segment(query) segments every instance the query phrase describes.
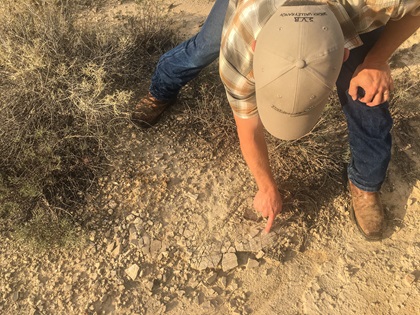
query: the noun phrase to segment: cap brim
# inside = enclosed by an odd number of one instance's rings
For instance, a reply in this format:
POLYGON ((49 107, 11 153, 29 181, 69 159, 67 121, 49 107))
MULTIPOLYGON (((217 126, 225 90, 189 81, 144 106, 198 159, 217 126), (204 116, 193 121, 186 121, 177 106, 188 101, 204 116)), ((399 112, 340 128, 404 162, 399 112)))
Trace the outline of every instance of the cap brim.
MULTIPOLYGON (((328 94, 323 100, 319 100, 318 106, 314 106, 311 110, 299 115, 293 116, 275 110, 274 106, 263 106, 257 108, 262 122, 266 130, 275 137, 284 140, 295 140, 304 136, 312 130, 318 121, 328 100, 328 94)), ((257 92, 257 104, 267 104, 268 100, 261 99, 257 92)))

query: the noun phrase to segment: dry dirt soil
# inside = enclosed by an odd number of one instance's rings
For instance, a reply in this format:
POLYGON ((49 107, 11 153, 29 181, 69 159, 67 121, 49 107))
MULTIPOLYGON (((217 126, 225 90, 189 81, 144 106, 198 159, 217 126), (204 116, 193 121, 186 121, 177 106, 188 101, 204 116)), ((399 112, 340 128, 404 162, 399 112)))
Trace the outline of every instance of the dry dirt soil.
MULTIPOLYGON (((284 214, 277 218, 272 232, 267 235, 261 233, 265 224, 252 210, 252 201, 256 188, 239 151, 233 121, 227 117, 225 133, 211 134, 212 128, 200 119, 200 108, 188 106, 188 96, 198 85, 183 90, 181 102, 167 113, 157 127, 143 131, 129 125, 122 131, 118 146, 126 151, 114 159, 110 175, 100 179, 100 191, 92 196, 88 207, 92 217, 86 244, 69 250, 62 249, 35 253, 9 236, 2 240, 0 250, 0 314, 250 314, 419 314, 420 306, 420 211, 420 180, 418 171, 420 167, 420 122, 417 116, 394 129, 393 157, 382 193, 389 225, 384 240, 377 242, 367 242, 360 235, 350 219, 348 211, 349 197, 345 190, 337 189, 316 210, 312 218, 288 209, 287 203, 284 214)), ((185 38, 198 30, 214 2, 205 0, 169 1, 168 8, 185 38)), ((408 72, 418 90, 419 54, 419 36, 418 32, 403 45, 393 58, 393 70, 395 77, 408 72)), ((112 7, 109 12, 128 13, 135 8, 128 0, 112 7)), ((327 194, 321 187, 314 196, 327 194)), ((307 208, 304 203, 298 203, 302 212, 307 208)), ((407 101, 419 105, 419 98, 407 101)), ((206 93, 211 100, 211 87, 206 93)), ((292 199, 304 198, 296 194, 292 199)))

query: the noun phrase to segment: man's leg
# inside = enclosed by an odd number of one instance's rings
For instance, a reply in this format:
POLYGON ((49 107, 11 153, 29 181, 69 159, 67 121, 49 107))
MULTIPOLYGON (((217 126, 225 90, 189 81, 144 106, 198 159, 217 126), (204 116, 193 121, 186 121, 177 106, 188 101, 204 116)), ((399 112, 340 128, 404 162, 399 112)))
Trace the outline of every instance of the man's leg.
POLYGON ((344 63, 337 84, 338 94, 348 123, 349 141, 351 153, 351 159, 348 169, 349 184, 352 194, 353 206, 356 218, 356 222, 363 235, 369 239, 379 239, 382 232, 383 224, 383 212, 378 193, 385 178, 387 169, 391 154, 391 137, 390 132, 392 124, 388 101, 375 107, 370 107, 359 101, 353 101, 347 92, 351 78, 358 65, 362 63, 366 55, 381 34, 381 29, 361 35, 364 46, 351 50, 349 59, 344 63))
POLYGON ((162 113, 177 100, 176 98, 181 88, 198 75, 201 70, 215 60, 219 55, 221 36, 224 21, 229 0, 217 0, 214 5, 206 21, 198 34, 169 51, 161 56, 151 81, 148 95, 141 99, 132 114, 132 121, 136 123, 143 128, 147 128, 152 126, 158 122, 162 113))
POLYGON ((168 100, 176 97, 180 89, 199 74, 201 70, 215 60, 219 55, 221 36, 224 21, 229 0, 217 0, 214 5, 206 21, 198 34, 169 51, 161 56, 152 79, 150 90, 151 95, 157 99, 162 100, 168 100))

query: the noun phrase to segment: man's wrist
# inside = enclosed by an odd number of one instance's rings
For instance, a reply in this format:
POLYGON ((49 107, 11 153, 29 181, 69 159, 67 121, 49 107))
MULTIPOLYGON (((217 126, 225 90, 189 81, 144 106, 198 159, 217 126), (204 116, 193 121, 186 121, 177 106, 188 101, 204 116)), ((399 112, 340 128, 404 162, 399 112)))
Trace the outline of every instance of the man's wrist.
POLYGON ((258 189, 262 192, 268 194, 277 193, 278 191, 278 189, 276 184, 273 180, 273 182, 262 184, 264 185, 258 185, 258 189))

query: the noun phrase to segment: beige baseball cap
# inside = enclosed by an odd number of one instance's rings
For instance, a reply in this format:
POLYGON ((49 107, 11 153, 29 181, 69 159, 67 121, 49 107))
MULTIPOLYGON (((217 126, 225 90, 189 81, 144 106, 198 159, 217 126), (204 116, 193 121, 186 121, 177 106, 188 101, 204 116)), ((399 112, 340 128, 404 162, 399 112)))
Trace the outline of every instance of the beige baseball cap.
POLYGON ((254 55, 253 66, 256 89, 257 108, 264 127, 275 137, 286 140, 291 140, 299 138, 310 132, 317 122, 326 104, 329 95, 334 86, 339 74, 343 60, 344 50, 344 37, 339 23, 334 15, 327 5, 309 5, 305 6, 281 6, 262 28, 257 38, 254 55))

